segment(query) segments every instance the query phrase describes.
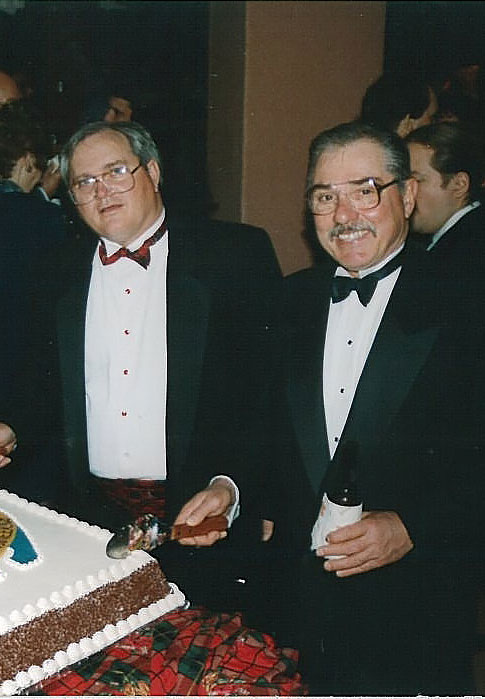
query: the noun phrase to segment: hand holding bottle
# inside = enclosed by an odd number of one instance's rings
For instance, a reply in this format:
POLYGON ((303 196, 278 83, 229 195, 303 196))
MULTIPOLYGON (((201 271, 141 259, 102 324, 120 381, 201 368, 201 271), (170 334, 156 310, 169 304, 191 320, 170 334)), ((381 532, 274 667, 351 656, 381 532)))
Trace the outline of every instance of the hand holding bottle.
POLYGON ((330 533, 344 526, 356 523, 361 519, 362 513, 362 502, 345 495, 349 491, 343 490, 339 497, 336 493, 329 496, 326 492, 323 497, 321 509, 312 531, 312 550, 316 549, 326 544, 328 540, 327 538, 330 533))
POLYGON ((413 549, 414 545, 404 524, 396 512, 387 511, 363 512, 361 520, 356 523, 336 530, 327 536, 327 544, 318 548, 315 554, 327 558, 324 564, 325 571, 335 572, 338 577, 345 577, 366 572, 398 561, 413 549))

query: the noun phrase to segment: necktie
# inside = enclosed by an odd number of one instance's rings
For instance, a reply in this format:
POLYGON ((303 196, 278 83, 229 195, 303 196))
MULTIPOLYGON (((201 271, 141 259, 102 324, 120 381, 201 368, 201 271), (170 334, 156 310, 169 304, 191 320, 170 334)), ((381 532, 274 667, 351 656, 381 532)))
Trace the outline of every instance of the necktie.
POLYGON ((380 269, 360 279, 352 277, 337 276, 333 277, 331 293, 332 302, 337 303, 345 299, 354 289, 357 293, 360 301, 363 306, 367 306, 370 301, 377 286, 378 281, 384 278, 390 274, 402 264, 402 253, 399 253, 380 269))
POLYGON ((131 251, 124 247, 119 248, 116 252, 108 256, 107 253, 105 243, 101 240, 98 248, 101 261, 103 265, 109 265, 124 257, 132 260, 136 262, 146 269, 148 268, 150 261, 150 247, 159 241, 168 228, 165 220, 154 234, 150 237, 135 251, 131 251))

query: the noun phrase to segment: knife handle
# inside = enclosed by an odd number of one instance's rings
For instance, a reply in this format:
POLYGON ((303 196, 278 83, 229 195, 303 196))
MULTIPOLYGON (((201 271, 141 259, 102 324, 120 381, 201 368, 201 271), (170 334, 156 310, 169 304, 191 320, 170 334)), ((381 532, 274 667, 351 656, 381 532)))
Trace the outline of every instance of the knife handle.
POLYGON ((184 523, 172 526, 170 537, 171 540, 178 540, 184 538, 206 534, 213 531, 223 531, 227 530, 228 524, 227 516, 221 515, 220 516, 210 517, 203 520, 200 524, 193 526, 188 525, 184 523))

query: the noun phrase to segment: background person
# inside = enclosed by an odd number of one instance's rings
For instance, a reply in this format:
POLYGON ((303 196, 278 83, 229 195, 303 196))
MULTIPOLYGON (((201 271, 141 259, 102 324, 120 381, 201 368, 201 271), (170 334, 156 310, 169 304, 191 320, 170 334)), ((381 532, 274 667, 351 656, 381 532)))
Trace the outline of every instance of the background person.
POLYGON ((485 219, 480 199, 483 195, 482 183, 483 177, 483 144, 469 129, 458 123, 439 123, 419 129, 409 134, 406 140, 409 149, 412 173, 418 183, 416 204, 411 220, 412 231, 418 234, 430 236, 427 248, 445 272, 452 265, 456 268, 465 271, 467 264, 475 264, 482 259, 485 248, 485 219))
POLYGON ((6 410, 9 394, 14 388, 13 379, 15 368, 29 338, 29 326, 26 316, 28 299, 37 282, 32 276, 32 261, 65 238, 66 234, 65 222, 61 211, 31 193, 41 177, 49 154, 49 143, 42 124, 23 101, 13 101, 0 108, 0 213, 1 241, 0 268, 0 311, 8 326, 8 338, 2 345, 0 360, 0 402, 2 410, 6 410))
POLYGON ((438 108, 438 102, 434 89, 426 82, 417 78, 415 74, 404 71, 386 72, 368 87, 362 101, 360 118, 364 122, 378 128, 389 129, 403 138, 415 129, 431 123, 438 108))

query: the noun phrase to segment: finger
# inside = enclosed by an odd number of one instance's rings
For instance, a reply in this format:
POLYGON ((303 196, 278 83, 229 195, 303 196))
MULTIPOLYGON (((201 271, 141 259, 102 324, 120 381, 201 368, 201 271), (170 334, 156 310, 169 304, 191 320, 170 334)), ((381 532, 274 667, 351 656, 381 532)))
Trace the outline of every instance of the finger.
POLYGON ((324 569, 328 572, 334 572, 346 570, 361 566, 361 562, 359 561, 352 560, 352 557, 346 556, 342 556, 337 558, 330 558, 325 561, 324 565, 324 569))
POLYGON ((205 491, 204 496, 198 503, 196 508, 193 509, 191 513, 187 518, 187 524, 194 526, 210 516, 215 516, 225 514, 230 503, 230 497, 227 489, 223 488, 212 488, 205 491))
MULTIPOLYGON (((174 521, 174 524, 189 523, 188 520, 192 515, 193 513, 197 511, 203 498, 204 497, 202 493, 198 493, 193 497, 186 503, 184 505, 179 512, 179 513, 174 521)), ((191 521, 190 524, 194 524, 191 521)), ((196 524, 199 523, 197 520, 196 524)))
POLYGON ((223 538, 227 537, 227 531, 219 532, 220 531, 216 531, 200 536, 192 537, 188 537, 179 540, 179 544, 186 546, 195 546, 206 547, 212 545, 223 538))
POLYGON ((230 493, 227 487, 213 485, 206 489, 196 494, 182 507, 174 523, 177 524, 185 523, 191 526, 195 526, 208 517, 224 514, 231 501, 230 493))
POLYGON ((373 560, 369 560, 359 565, 344 569, 336 571, 336 576, 340 578, 349 577, 358 574, 365 573, 383 566, 383 563, 378 561, 373 560))
POLYGON ((357 555, 361 557, 364 557, 369 545, 367 538, 362 536, 355 539, 347 540, 342 543, 335 543, 322 546, 317 549, 317 555, 324 556, 343 556, 348 557, 357 555))
POLYGON ((343 526, 330 532, 326 537, 328 542, 334 544, 338 544, 364 536, 367 531, 367 524, 361 521, 353 524, 343 526))
POLYGON ((10 442, 2 447, 0 447, 0 455, 3 456, 9 456, 12 452, 16 450, 17 446, 17 442, 15 440, 11 442, 10 442))
POLYGON ((220 514, 221 510, 218 506, 218 503, 209 498, 210 499, 205 499, 194 509, 192 511, 186 520, 188 525, 193 526, 199 524, 208 517, 218 514, 220 514))

